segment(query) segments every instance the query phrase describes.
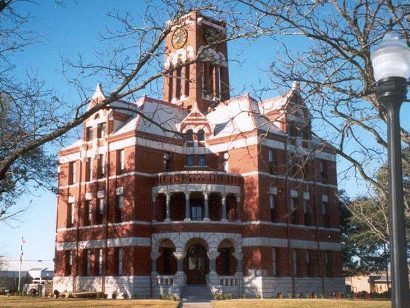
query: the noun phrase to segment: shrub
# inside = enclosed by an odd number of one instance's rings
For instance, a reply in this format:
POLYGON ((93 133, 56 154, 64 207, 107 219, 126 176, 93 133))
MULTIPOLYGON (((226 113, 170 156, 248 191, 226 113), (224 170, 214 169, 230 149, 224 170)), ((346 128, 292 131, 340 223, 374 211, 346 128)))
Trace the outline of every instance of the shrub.
POLYGON ((55 298, 59 298, 60 294, 60 293, 56 288, 53 293, 55 298))
POLYGON ((256 299, 261 299, 261 294, 257 293, 255 296, 256 299))
POLYGON ((116 299, 117 298, 117 294, 115 290, 112 294, 112 299, 116 299))

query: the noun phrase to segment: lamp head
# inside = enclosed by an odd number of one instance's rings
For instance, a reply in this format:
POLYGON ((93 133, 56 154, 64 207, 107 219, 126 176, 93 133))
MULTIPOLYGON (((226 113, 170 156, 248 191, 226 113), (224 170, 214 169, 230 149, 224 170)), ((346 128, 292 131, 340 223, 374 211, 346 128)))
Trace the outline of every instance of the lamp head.
POLYGON ((380 44, 379 44, 371 55, 372 66, 373 66, 375 80, 378 82, 383 79, 393 77, 399 77, 408 79, 410 71, 410 49, 403 40, 400 39, 399 34, 393 31, 389 31, 384 36, 380 44))

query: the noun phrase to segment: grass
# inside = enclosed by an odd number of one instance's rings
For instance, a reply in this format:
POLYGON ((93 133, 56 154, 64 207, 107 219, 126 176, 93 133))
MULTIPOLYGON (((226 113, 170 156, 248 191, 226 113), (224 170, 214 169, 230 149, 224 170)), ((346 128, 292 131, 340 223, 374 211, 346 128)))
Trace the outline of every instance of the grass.
POLYGON ((142 299, 132 300, 106 300, 102 299, 98 300, 80 299, 64 299, 42 298, 18 296, 0 296, 0 307, 4 307, 17 308, 21 307, 34 308, 41 308, 45 307, 49 308, 60 307, 68 308, 97 307, 141 307, 158 308, 162 307, 171 308, 176 308, 179 302, 175 301, 142 299))
POLYGON ((250 307, 255 308, 266 307, 285 308, 298 307, 315 308, 319 307, 344 308, 368 308, 386 308, 391 306, 390 301, 373 301, 351 300, 340 300, 318 299, 238 299, 236 300, 231 300, 213 301, 212 303, 214 308, 228 308, 232 307, 239 308, 246 308, 250 307))

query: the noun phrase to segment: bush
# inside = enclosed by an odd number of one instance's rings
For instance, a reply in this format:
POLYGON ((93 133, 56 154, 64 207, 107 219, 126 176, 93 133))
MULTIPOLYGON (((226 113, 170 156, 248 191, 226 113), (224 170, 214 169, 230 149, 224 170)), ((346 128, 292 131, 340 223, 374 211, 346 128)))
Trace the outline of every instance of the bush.
POLYGON ((257 293, 255 296, 256 299, 261 299, 261 295, 257 293))
POLYGON ((114 291, 112 294, 112 299, 116 299, 117 297, 117 293, 114 291))
POLYGON ((122 295, 123 300, 124 299, 128 299, 129 298, 128 294, 124 292, 122 295))
POLYGON ((55 298, 59 298, 60 294, 60 293, 56 288, 53 293, 55 298))

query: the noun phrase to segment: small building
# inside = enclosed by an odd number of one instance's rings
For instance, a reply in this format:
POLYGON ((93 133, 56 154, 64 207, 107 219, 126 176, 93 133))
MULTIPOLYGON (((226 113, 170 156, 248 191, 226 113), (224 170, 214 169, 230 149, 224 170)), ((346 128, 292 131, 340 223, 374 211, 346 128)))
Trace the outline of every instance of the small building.
POLYGON ((368 275, 348 277, 345 279, 346 285, 348 292, 359 293, 359 292, 376 293, 383 293, 388 291, 391 286, 390 276, 388 280, 386 274, 372 274, 368 275))

